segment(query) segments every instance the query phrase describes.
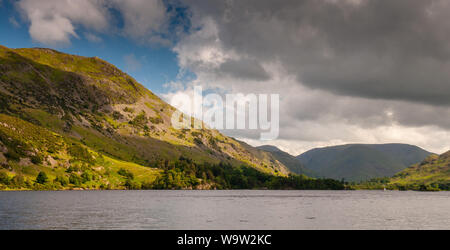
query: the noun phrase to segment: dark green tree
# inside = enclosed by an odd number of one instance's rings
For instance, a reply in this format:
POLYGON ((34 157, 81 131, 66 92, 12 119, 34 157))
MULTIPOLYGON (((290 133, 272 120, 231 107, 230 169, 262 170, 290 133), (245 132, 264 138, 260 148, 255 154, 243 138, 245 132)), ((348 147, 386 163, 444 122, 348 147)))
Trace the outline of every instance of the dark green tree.
POLYGON ((48 181, 48 177, 45 172, 41 171, 38 175, 36 179, 36 183, 43 184, 44 184, 48 181))
POLYGON ((4 172, 0 172, 0 184, 2 184, 9 185, 10 183, 10 179, 7 173, 4 172))
POLYGON ((54 181, 55 183, 59 183, 63 186, 67 186, 69 183, 69 178, 68 178, 65 176, 57 176, 54 181))
POLYGON ((80 186, 81 185, 83 181, 81 177, 78 175, 74 173, 72 173, 69 178, 70 185, 71 184, 72 184, 76 186, 80 186))

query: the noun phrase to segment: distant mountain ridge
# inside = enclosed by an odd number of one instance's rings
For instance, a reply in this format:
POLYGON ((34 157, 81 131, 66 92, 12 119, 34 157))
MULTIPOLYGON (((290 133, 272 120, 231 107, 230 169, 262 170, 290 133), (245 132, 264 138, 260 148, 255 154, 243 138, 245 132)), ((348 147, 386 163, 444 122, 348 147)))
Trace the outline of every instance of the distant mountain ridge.
POLYGON ((311 177, 315 177, 318 175, 311 170, 304 167, 302 163, 295 157, 286 152, 285 152, 274 146, 270 145, 263 145, 256 148, 271 153, 277 160, 283 164, 292 172, 298 174, 302 174, 311 177))
POLYGON ((278 148, 278 147, 270 145, 264 145, 262 146, 258 146, 257 148, 261 150, 263 150, 267 152, 276 152, 283 151, 278 148))
POLYGON ((302 154, 296 157, 306 168, 316 173, 322 177, 338 179, 344 179, 348 181, 361 181, 381 177, 387 177, 392 176, 413 164, 420 162, 430 155, 431 153, 424 150, 416 146, 404 144, 349 144, 337 146, 313 149, 302 154))

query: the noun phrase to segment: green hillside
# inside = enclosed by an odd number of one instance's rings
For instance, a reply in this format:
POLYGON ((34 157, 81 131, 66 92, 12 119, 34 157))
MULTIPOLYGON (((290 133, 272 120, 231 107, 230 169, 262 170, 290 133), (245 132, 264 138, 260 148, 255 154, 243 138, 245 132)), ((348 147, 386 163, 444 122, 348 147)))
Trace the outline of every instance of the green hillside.
POLYGON ((51 189, 69 189, 78 188, 89 189, 110 188, 114 189, 155 188, 178 189, 244 188, 284 186, 278 182, 285 182, 290 171, 269 153, 255 148, 219 133, 215 130, 202 130, 196 129, 174 130, 171 125, 171 116, 176 110, 116 67, 98 58, 90 58, 65 54, 51 49, 10 49, 0 45, 0 163, 0 188, 51 189), (38 175, 43 178, 35 180, 38 175))
POLYGON ((395 186, 398 188, 408 189, 412 189, 416 190, 430 187, 434 188, 438 188, 442 190, 450 190, 450 151, 446 153, 439 156, 437 155, 432 155, 427 158, 422 162, 414 165, 408 168, 397 174, 392 178, 390 180, 389 184, 395 186))
POLYGON ((338 179, 344 179, 348 181, 358 181, 369 180, 373 178, 384 177, 390 177, 412 164, 419 162, 426 158, 430 153, 415 146, 402 144, 386 144, 374 145, 352 144, 332 147, 313 149, 297 157, 297 158, 304 166, 322 177, 338 179))
POLYGON ((396 174, 390 178, 378 178, 353 186, 357 189, 383 189, 383 188, 395 190, 405 190, 428 191, 434 191, 443 190, 450 191, 450 151, 441 155, 431 155, 421 162, 413 165, 396 174))

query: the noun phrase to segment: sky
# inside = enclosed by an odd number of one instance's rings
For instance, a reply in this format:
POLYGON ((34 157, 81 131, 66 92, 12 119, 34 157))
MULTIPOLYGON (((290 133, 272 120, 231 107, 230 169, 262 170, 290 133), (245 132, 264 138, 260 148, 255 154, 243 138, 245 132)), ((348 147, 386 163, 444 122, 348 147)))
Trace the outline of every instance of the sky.
POLYGON ((450 21, 450 1, 443 0, 238 0, 18 0, 0 0, 0 44, 9 47, 48 47, 69 53, 87 56, 97 56, 114 64, 160 96, 167 99, 177 93, 189 92, 195 86, 202 86, 206 91, 225 93, 275 93, 280 95, 280 137, 270 142, 258 140, 258 134, 248 130, 223 132, 254 145, 271 144, 292 154, 297 155, 312 148, 351 143, 404 143, 413 144, 435 153, 442 153, 450 149, 450 21))

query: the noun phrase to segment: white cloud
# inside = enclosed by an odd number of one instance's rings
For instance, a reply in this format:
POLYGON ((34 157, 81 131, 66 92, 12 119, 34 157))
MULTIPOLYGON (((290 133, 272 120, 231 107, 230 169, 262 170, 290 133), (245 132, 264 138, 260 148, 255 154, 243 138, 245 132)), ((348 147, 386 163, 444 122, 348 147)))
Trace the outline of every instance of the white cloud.
POLYGON ((74 37, 78 38, 75 25, 82 25, 84 28, 98 32, 103 31, 108 27, 108 15, 107 10, 100 0, 79 0, 75 1, 67 0, 22 0, 17 3, 19 9, 30 23, 29 32, 31 37, 36 41, 41 43, 53 45, 58 44, 66 44, 70 43, 70 39, 74 37))
MULTIPOLYGON (((12 16, 8 19, 9 21, 15 28, 19 28, 21 26, 19 22, 18 22, 14 16, 12 16)), ((1 7, 1 3, 0 1, 0 5, 1 7)))
POLYGON ((94 43, 98 43, 103 41, 102 38, 92 33, 85 33, 84 36, 87 40, 94 43))
POLYGON ((51 45, 68 44, 72 38, 79 38, 78 28, 82 27, 87 31, 84 37, 90 41, 98 42, 100 37, 94 33, 106 33, 111 31, 119 31, 125 36, 129 36, 134 39, 147 43, 168 45, 170 43, 160 35, 165 32, 165 25, 167 21, 166 9, 162 0, 64 0, 21 0, 16 4, 23 17, 30 23, 29 32, 32 39, 40 43, 51 45), (114 25, 118 24, 115 16, 111 13, 111 9, 116 9, 122 15, 124 23, 123 31, 114 25))
POLYGON ((178 60, 181 67, 188 68, 195 71, 199 70, 203 71, 216 69, 222 64, 229 60, 238 58, 238 56, 231 51, 225 51, 218 36, 218 29, 213 20, 207 18, 200 20, 199 30, 186 37, 172 49, 178 54, 178 60))

